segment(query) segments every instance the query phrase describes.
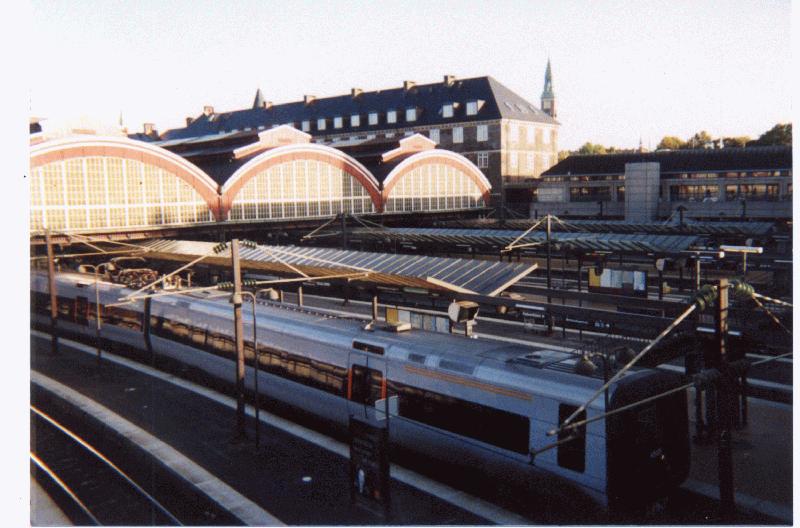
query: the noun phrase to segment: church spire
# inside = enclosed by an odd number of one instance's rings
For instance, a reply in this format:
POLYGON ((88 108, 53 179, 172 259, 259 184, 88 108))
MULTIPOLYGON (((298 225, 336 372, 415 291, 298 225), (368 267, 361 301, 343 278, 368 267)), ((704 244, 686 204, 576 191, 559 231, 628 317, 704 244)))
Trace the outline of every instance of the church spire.
POLYGON ((255 96, 252 108, 262 108, 266 106, 266 103, 260 88, 258 88, 255 96))
POLYGON ((541 97, 541 107, 543 111, 552 117, 556 119, 556 99, 553 90, 552 72, 550 59, 548 57, 548 60, 545 74, 544 87, 541 97))

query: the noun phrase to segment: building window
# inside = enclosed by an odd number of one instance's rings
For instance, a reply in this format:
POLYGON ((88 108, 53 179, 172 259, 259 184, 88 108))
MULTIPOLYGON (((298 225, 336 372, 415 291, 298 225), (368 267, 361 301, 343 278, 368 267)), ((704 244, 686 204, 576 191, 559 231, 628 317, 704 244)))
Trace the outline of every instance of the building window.
POLYGON ((620 202, 624 202, 625 200, 625 189, 624 184, 623 186, 619 186, 617 189, 617 201, 620 202))
POLYGON ((480 168, 488 168, 489 164, 489 153, 487 152, 478 152, 477 155, 477 166, 480 168))
POLYGON ((351 115, 350 123, 351 127, 356 127, 360 126, 360 115, 351 115))
POLYGON ((510 152, 509 155, 509 160, 510 168, 515 169, 517 168, 518 164, 518 157, 517 152, 510 152))
POLYGON ((453 117, 454 113, 453 104, 451 103, 447 103, 442 106, 442 114, 443 118, 449 118, 453 117))
POLYGON ((519 127, 515 124, 511 123, 509 126, 509 140, 514 142, 518 141, 519 137, 519 127))
POLYGON ((387 138, 392 138, 396 135, 395 134, 394 132, 389 132, 391 133, 386 133, 385 136, 387 138))
POLYGON ((440 141, 440 130, 438 129, 431 129, 429 135, 430 139, 433 141, 438 144, 440 141))
POLYGON ((463 143, 463 127, 456 127, 454 128, 453 129, 453 143, 463 143))
POLYGON ((682 185, 678 186, 670 186, 670 201, 708 201, 710 202, 717 201, 719 189, 717 185, 682 185))
POLYGON ((606 186, 602 187, 570 187, 570 202, 594 202, 601 201, 606 202, 611 200, 610 188, 606 186))
POLYGON ((374 134, 367 134, 366 139, 368 140, 375 139, 376 135, 374 134))
POLYGON ((466 110, 466 114, 469 115, 476 115, 478 111, 478 105, 477 101, 470 101, 468 102, 467 103, 466 110))
POLYGON ((368 124, 370 125, 374 125, 378 124, 378 113, 376 112, 370 112, 368 116, 368 124))
POLYGON ((409 122, 416 121, 417 117, 417 112, 416 108, 409 108, 407 109, 406 110, 405 117, 407 122, 409 122))
POLYGON ((779 192, 779 188, 778 184, 745 184, 741 185, 726 185, 726 200, 731 201, 737 200, 758 201, 773 201, 778 200, 779 192))
POLYGON ((487 141, 488 139, 488 125, 480 125, 478 126, 477 127, 477 140, 480 141, 487 141))
POLYGON ((389 110, 387 113, 387 123, 396 123, 397 121, 397 112, 394 110, 389 110))
POLYGON ((301 122, 301 127, 302 131, 306 132, 310 131, 310 121, 306 120, 305 120, 301 122))
POLYGON ((317 120, 317 128, 320 132, 321 131, 326 129, 326 119, 322 118, 317 120))
POLYGON ((343 127, 343 121, 342 117, 338 116, 334 118, 334 128, 338 129, 343 127))
POLYGON ((414 132, 412 131, 407 131, 404 133, 404 137, 408 137, 414 134, 414 132))
POLYGON ((533 153, 529 153, 527 154, 526 165, 527 169, 532 171, 534 168, 534 159, 535 157, 533 153))

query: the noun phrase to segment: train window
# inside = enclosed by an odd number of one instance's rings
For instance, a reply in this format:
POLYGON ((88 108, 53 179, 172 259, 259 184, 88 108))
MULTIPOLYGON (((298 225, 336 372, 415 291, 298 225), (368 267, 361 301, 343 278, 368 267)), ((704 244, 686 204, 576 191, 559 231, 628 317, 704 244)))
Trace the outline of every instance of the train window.
POLYGON ((383 347, 359 341, 354 340, 352 345, 354 349, 369 352, 378 355, 384 355, 384 349, 383 347))
POLYGON ((75 299, 75 322, 80 324, 87 325, 88 323, 88 315, 89 307, 88 298, 80 296, 75 299))
MULTIPOLYGON (((586 445, 585 428, 585 424, 572 432, 560 432, 558 436, 559 441, 567 439, 571 435, 575 435, 574 439, 566 442, 558 446, 557 450, 557 462, 559 466, 579 472, 585 471, 585 449, 586 445)), ((573 405, 559 404, 559 416, 558 423, 560 424, 579 408, 573 405)), ((580 412, 573 421, 582 421, 586 419, 586 410, 580 412)))
POLYGON ((381 371, 380 371, 357 365, 353 365, 348 390, 348 396, 350 400, 367 405, 372 405, 376 401, 381 399, 382 381, 383 376, 381 371))
POLYGON ((399 394, 399 416, 416 421, 508 450, 520 453, 527 453, 529 449, 529 419, 521 415, 407 385, 389 381, 389 394, 399 394))

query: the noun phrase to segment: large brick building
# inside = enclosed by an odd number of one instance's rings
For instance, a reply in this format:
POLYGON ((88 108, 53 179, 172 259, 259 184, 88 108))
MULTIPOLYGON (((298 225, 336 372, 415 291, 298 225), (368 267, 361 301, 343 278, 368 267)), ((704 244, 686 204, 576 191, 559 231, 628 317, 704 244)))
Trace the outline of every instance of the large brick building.
POLYGON ((441 148, 461 154, 478 166, 492 184, 494 204, 507 194, 509 202, 525 202, 534 179, 557 162, 559 124, 556 120, 556 100, 553 90, 551 67, 548 61, 540 109, 489 76, 461 80, 448 75, 440 83, 420 84, 405 80, 402 87, 373 91, 352 88, 348 95, 320 98, 308 95, 299 101, 274 105, 258 90, 251 108, 220 113, 208 105, 199 116, 188 119, 185 127, 168 131, 154 138, 152 133, 137 135, 137 139, 157 140, 161 146, 172 150, 180 144, 196 140, 206 143, 217 140, 221 142, 282 125, 289 125, 312 136, 312 141, 343 149, 371 143, 393 141, 418 133, 430 138, 441 148), (516 189, 505 194, 505 187, 516 189))

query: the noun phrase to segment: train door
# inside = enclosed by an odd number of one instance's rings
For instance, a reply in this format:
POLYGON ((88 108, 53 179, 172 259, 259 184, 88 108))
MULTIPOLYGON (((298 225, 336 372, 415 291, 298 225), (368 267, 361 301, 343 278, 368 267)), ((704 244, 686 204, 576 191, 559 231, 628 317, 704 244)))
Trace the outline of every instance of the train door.
POLYGON ((347 397, 349 414, 372 420, 385 420, 387 413, 392 414, 396 413, 397 396, 387 399, 387 367, 385 359, 381 357, 376 357, 354 353, 350 353, 348 363, 347 397))

